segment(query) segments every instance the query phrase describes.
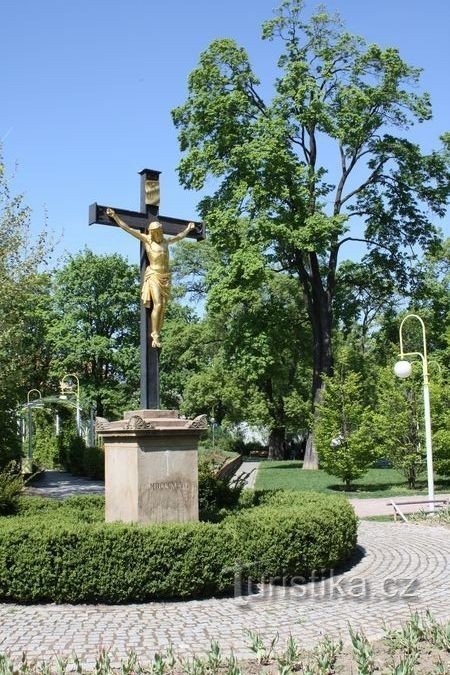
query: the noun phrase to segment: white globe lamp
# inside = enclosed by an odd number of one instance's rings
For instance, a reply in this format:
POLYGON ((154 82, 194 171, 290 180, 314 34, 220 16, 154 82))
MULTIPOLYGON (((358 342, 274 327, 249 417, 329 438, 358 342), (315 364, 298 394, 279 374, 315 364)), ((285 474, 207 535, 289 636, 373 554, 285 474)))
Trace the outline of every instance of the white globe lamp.
POLYGON ((394 366, 394 372, 397 377, 404 379, 410 376, 412 372, 412 365, 409 361, 405 360, 401 360, 396 362, 394 366))

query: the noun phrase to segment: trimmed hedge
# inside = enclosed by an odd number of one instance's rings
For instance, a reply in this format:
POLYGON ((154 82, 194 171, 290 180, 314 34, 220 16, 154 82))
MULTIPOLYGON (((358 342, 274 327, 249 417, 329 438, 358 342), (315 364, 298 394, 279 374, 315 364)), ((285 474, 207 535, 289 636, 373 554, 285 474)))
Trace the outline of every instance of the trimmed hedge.
POLYGON ((244 559, 249 561, 249 575, 256 579, 301 576, 308 578, 313 570, 317 572, 333 569, 350 556, 356 547, 357 520, 351 505, 342 498, 314 493, 309 494, 285 491, 255 495, 260 504, 257 508, 243 510, 239 516, 239 532, 244 552, 244 559))
POLYGON ((254 496, 261 505, 243 509, 218 523, 168 524, 147 526, 102 523, 102 497, 78 497, 61 502, 32 498, 23 500, 21 515, 0 518, 0 599, 22 602, 50 601, 76 603, 94 602, 117 603, 179 598, 205 597, 232 590, 237 564, 242 574, 256 580, 284 576, 309 576, 313 570, 330 569, 347 559, 355 549, 357 521, 352 508, 344 498, 311 493, 305 494, 293 492, 254 496))
POLYGON ((105 474, 105 465, 104 448, 96 446, 87 446, 82 438, 78 436, 72 436, 68 444, 61 453, 63 466, 74 475, 85 476, 91 479, 104 480, 105 474))

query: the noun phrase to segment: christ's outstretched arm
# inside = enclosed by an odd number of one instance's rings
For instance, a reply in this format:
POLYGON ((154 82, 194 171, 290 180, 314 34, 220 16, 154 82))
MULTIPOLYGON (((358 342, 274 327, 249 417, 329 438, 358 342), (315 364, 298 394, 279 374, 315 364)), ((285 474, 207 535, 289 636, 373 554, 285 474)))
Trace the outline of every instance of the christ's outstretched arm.
POLYGON ((115 212, 112 208, 106 208, 106 215, 115 221, 117 225, 125 231, 141 241, 145 243, 145 236, 141 232, 134 229, 128 226, 115 212))

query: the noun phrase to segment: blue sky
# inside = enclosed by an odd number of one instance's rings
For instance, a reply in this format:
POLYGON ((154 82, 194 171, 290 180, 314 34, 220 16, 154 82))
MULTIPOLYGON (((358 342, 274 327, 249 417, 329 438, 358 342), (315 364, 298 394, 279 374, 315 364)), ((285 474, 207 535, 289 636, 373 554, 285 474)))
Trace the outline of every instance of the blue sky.
MULTIPOLYGON (((88 206, 92 201, 132 209, 139 208, 139 170, 145 167, 161 170, 162 214, 195 219, 198 194, 186 191, 179 185, 176 170, 180 154, 170 111, 186 99, 187 78, 205 47, 215 38, 231 37, 248 50, 255 71, 266 85, 274 79, 274 46, 260 40, 260 24, 272 15, 276 0, 192 0, 188 2, 180 0, 77 0, 71 3, 60 0, 4 0, 0 12, 0 60, 2 67, 1 87, 0 138, 9 174, 15 170, 14 191, 24 192, 26 201, 32 208, 32 229, 37 232, 47 217, 48 225, 60 239, 57 252, 75 252, 86 246, 99 253, 118 251, 137 263, 137 242, 116 228, 87 225, 88 206)), ((382 45, 396 45, 407 62, 424 68, 422 87, 432 95, 435 119, 416 134, 426 150, 436 147, 438 135, 449 128, 450 4, 447 0, 329 0, 327 9, 339 11, 348 29, 382 45)), ((308 10, 318 4, 307 2, 308 10)))

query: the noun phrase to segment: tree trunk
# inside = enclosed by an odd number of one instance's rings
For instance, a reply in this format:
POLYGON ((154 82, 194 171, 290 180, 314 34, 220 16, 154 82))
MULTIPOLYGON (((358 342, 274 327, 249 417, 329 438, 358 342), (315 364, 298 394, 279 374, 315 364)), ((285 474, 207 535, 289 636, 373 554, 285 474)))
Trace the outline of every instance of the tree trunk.
POLYGON ((408 484, 408 489, 414 490, 416 487, 416 469, 414 465, 410 465, 408 468, 408 478, 407 476, 408 484))
MULTIPOLYGON (((317 407, 321 400, 323 389, 323 375, 332 375, 333 369, 333 364, 331 338, 332 314, 330 297, 323 291, 321 284, 311 296, 307 306, 313 333, 313 370, 312 393, 312 412, 314 423, 318 412, 317 407)), ((311 429, 308 435, 303 466, 304 470, 317 470, 319 466, 319 459, 314 446, 313 433, 311 429)))
POLYGON ((276 427, 278 428, 271 429, 269 435, 269 446, 268 459, 276 460, 280 460, 285 459, 286 451, 285 431, 285 427, 276 427))
POLYGON ((104 417, 104 408, 102 399, 100 397, 96 397, 96 416, 100 417, 104 417))

